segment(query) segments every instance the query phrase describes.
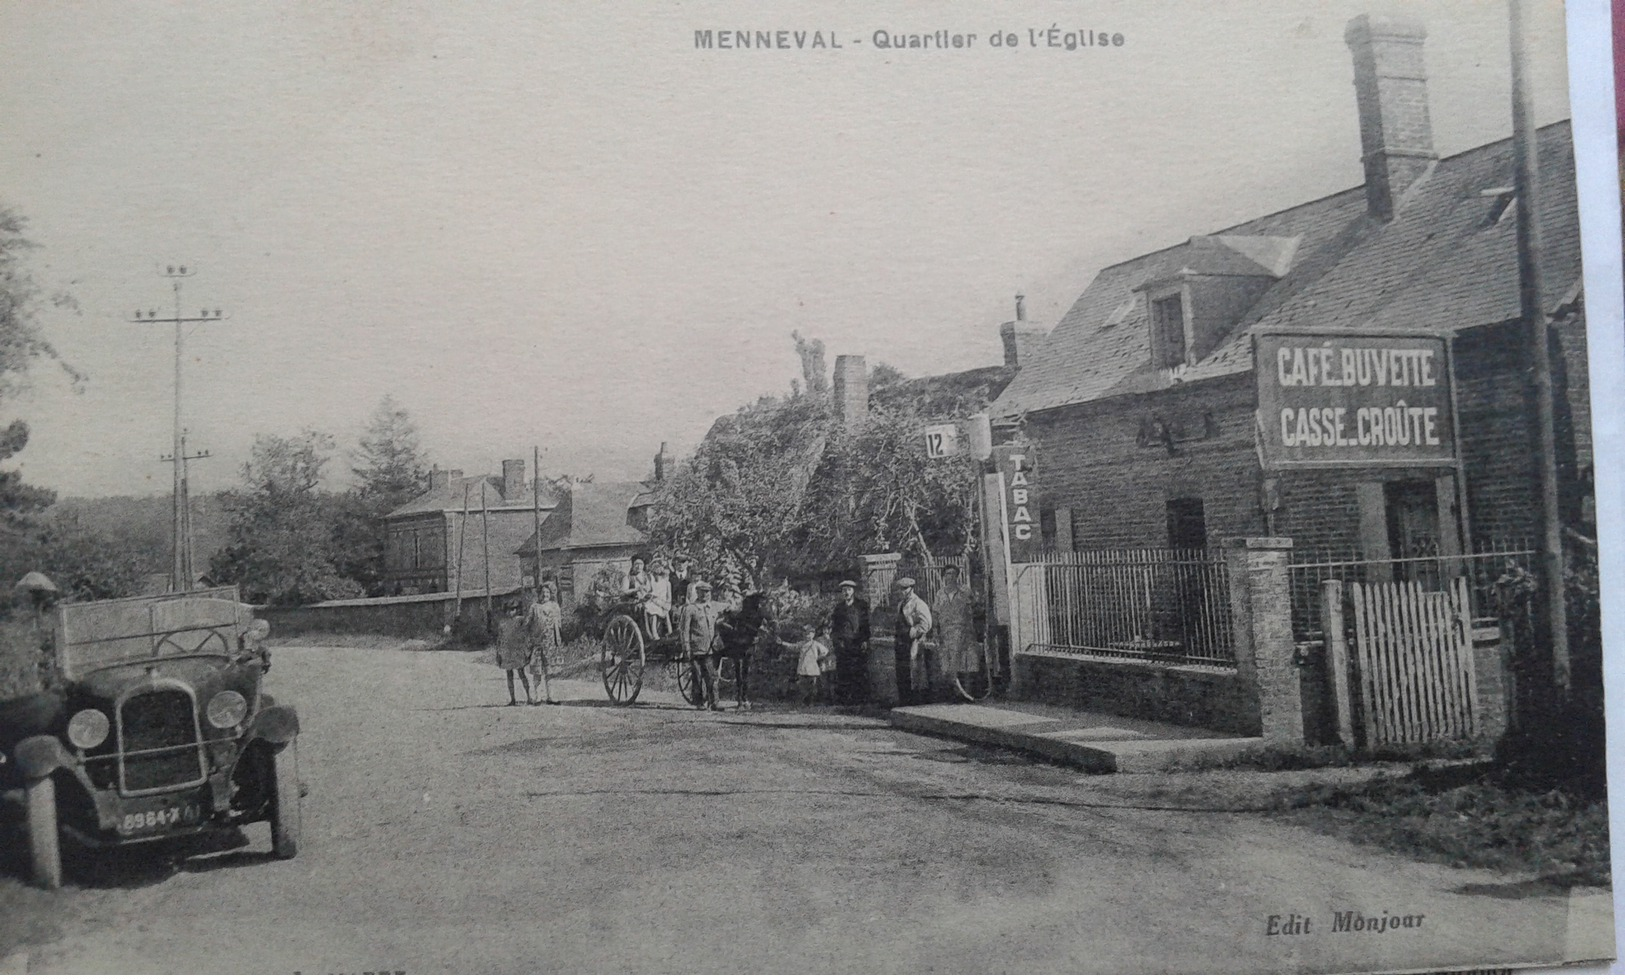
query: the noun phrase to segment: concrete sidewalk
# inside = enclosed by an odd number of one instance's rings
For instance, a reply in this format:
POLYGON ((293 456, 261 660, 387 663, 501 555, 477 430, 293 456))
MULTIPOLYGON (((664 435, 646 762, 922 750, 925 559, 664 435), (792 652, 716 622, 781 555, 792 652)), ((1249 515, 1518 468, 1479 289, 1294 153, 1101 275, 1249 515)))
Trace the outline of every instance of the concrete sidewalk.
POLYGON ((1196 764, 1217 762, 1263 745, 1263 739, 1034 703, 1012 702, 996 705, 953 703, 893 708, 888 715, 892 725, 904 730, 1026 752, 1092 772, 1152 772, 1196 764))

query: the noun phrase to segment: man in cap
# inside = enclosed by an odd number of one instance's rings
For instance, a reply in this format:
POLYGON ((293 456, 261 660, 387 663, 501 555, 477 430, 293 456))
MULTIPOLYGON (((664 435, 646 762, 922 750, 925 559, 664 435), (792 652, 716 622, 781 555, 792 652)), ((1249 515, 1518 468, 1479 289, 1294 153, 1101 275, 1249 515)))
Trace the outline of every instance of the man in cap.
POLYGON ((674 607, 686 604, 690 599, 690 592, 694 578, 692 569, 693 561, 687 554, 679 554, 673 559, 670 574, 671 599, 674 607))
POLYGON ((679 617, 678 630, 684 656, 690 662, 696 688, 702 695, 700 709, 721 710, 717 697, 716 665, 713 653, 717 642, 717 611, 710 601, 710 584, 704 580, 693 583, 694 599, 683 607, 679 617))
MULTIPOLYGON (((920 643, 930 631, 933 623, 931 610, 926 602, 915 593, 915 579, 901 576, 895 583, 901 594, 895 627, 894 650, 896 669, 896 682, 899 704, 908 705, 922 702, 914 688, 914 668, 921 655, 920 643)), ((919 668, 923 671, 926 664, 918 662, 919 668)))
POLYGON ((832 610, 828 627, 832 652, 836 663, 835 693, 839 703, 850 705, 857 703, 863 698, 867 659, 866 647, 870 637, 870 610, 867 602, 856 595, 857 585, 855 581, 845 580, 839 584, 840 597, 832 610))

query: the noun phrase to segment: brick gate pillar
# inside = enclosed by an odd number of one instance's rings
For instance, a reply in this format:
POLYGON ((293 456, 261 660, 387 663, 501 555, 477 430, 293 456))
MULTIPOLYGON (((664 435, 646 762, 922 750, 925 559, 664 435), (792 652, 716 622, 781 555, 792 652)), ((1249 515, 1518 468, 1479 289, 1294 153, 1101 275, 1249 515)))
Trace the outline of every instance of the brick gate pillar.
POLYGON ((1292 539, 1276 537, 1225 538, 1223 545, 1227 572, 1238 679, 1246 712, 1258 717, 1258 733, 1268 744, 1299 745, 1304 743, 1300 671, 1294 660, 1295 649, 1291 618, 1291 601, 1288 560, 1292 539))

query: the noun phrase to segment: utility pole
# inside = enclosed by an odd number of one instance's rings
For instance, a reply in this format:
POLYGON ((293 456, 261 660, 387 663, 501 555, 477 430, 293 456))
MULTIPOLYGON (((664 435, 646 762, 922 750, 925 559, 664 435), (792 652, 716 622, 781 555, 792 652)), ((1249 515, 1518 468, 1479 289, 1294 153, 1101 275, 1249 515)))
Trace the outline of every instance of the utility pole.
POLYGON ((190 531, 190 513, 187 482, 187 463, 189 459, 206 458, 208 452, 188 457, 185 447, 185 432, 182 421, 182 396, 184 324, 220 321, 226 317, 219 308, 201 310, 197 317, 183 316, 181 303, 182 280, 197 273, 195 266, 167 265, 159 267, 159 274, 172 280, 174 299, 174 317, 159 316, 157 309, 138 310, 129 318, 129 322, 174 324, 174 398, 173 449, 171 455, 159 457, 174 464, 173 514, 172 518, 173 552, 171 592, 188 592, 193 585, 190 531))
POLYGON ((1570 688, 1570 663, 1566 607, 1562 531, 1557 472, 1554 395, 1550 357, 1550 335, 1539 271, 1543 246, 1541 233, 1537 136, 1533 121, 1533 99, 1527 75, 1528 62, 1524 0, 1509 0, 1513 137, 1520 309, 1527 336, 1530 383, 1529 394, 1534 410, 1538 479, 1540 490, 1540 555, 1544 635, 1550 654, 1550 670, 1545 684, 1562 700, 1570 688))
MULTIPOLYGON (((211 454, 208 450, 189 455, 186 450, 186 438, 187 432, 184 428, 179 441, 180 451, 179 461, 181 465, 177 511, 179 515, 179 533, 176 538, 177 560, 173 573, 172 590, 177 592, 189 590, 196 579, 195 575, 191 510, 189 502, 189 475, 187 463, 192 460, 209 458, 211 454), (174 586, 174 579, 184 583, 184 587, 174 586)), ((162 455, 160 461, 175 461, 174 455, 162 455)))

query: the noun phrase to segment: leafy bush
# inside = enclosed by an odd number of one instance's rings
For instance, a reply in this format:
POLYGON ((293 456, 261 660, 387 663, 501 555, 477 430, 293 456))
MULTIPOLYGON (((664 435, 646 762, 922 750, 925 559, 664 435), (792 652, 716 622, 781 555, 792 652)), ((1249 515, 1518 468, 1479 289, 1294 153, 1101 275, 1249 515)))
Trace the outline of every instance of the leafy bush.
POLYGON ((1607 805, 1557 791, 1535 792, 1509 787, 1473 766, 1453 771, 1419 770, 1408 777, 1383 779, 1352 786, 1318 786, 1299 794, 1289 805, 1302 810, 1338 810, 1349 816, 1353 837, 1418 857, 1457 865, 1536 873, 1578 884, 1607 885, 1610 881, 1607 805))

